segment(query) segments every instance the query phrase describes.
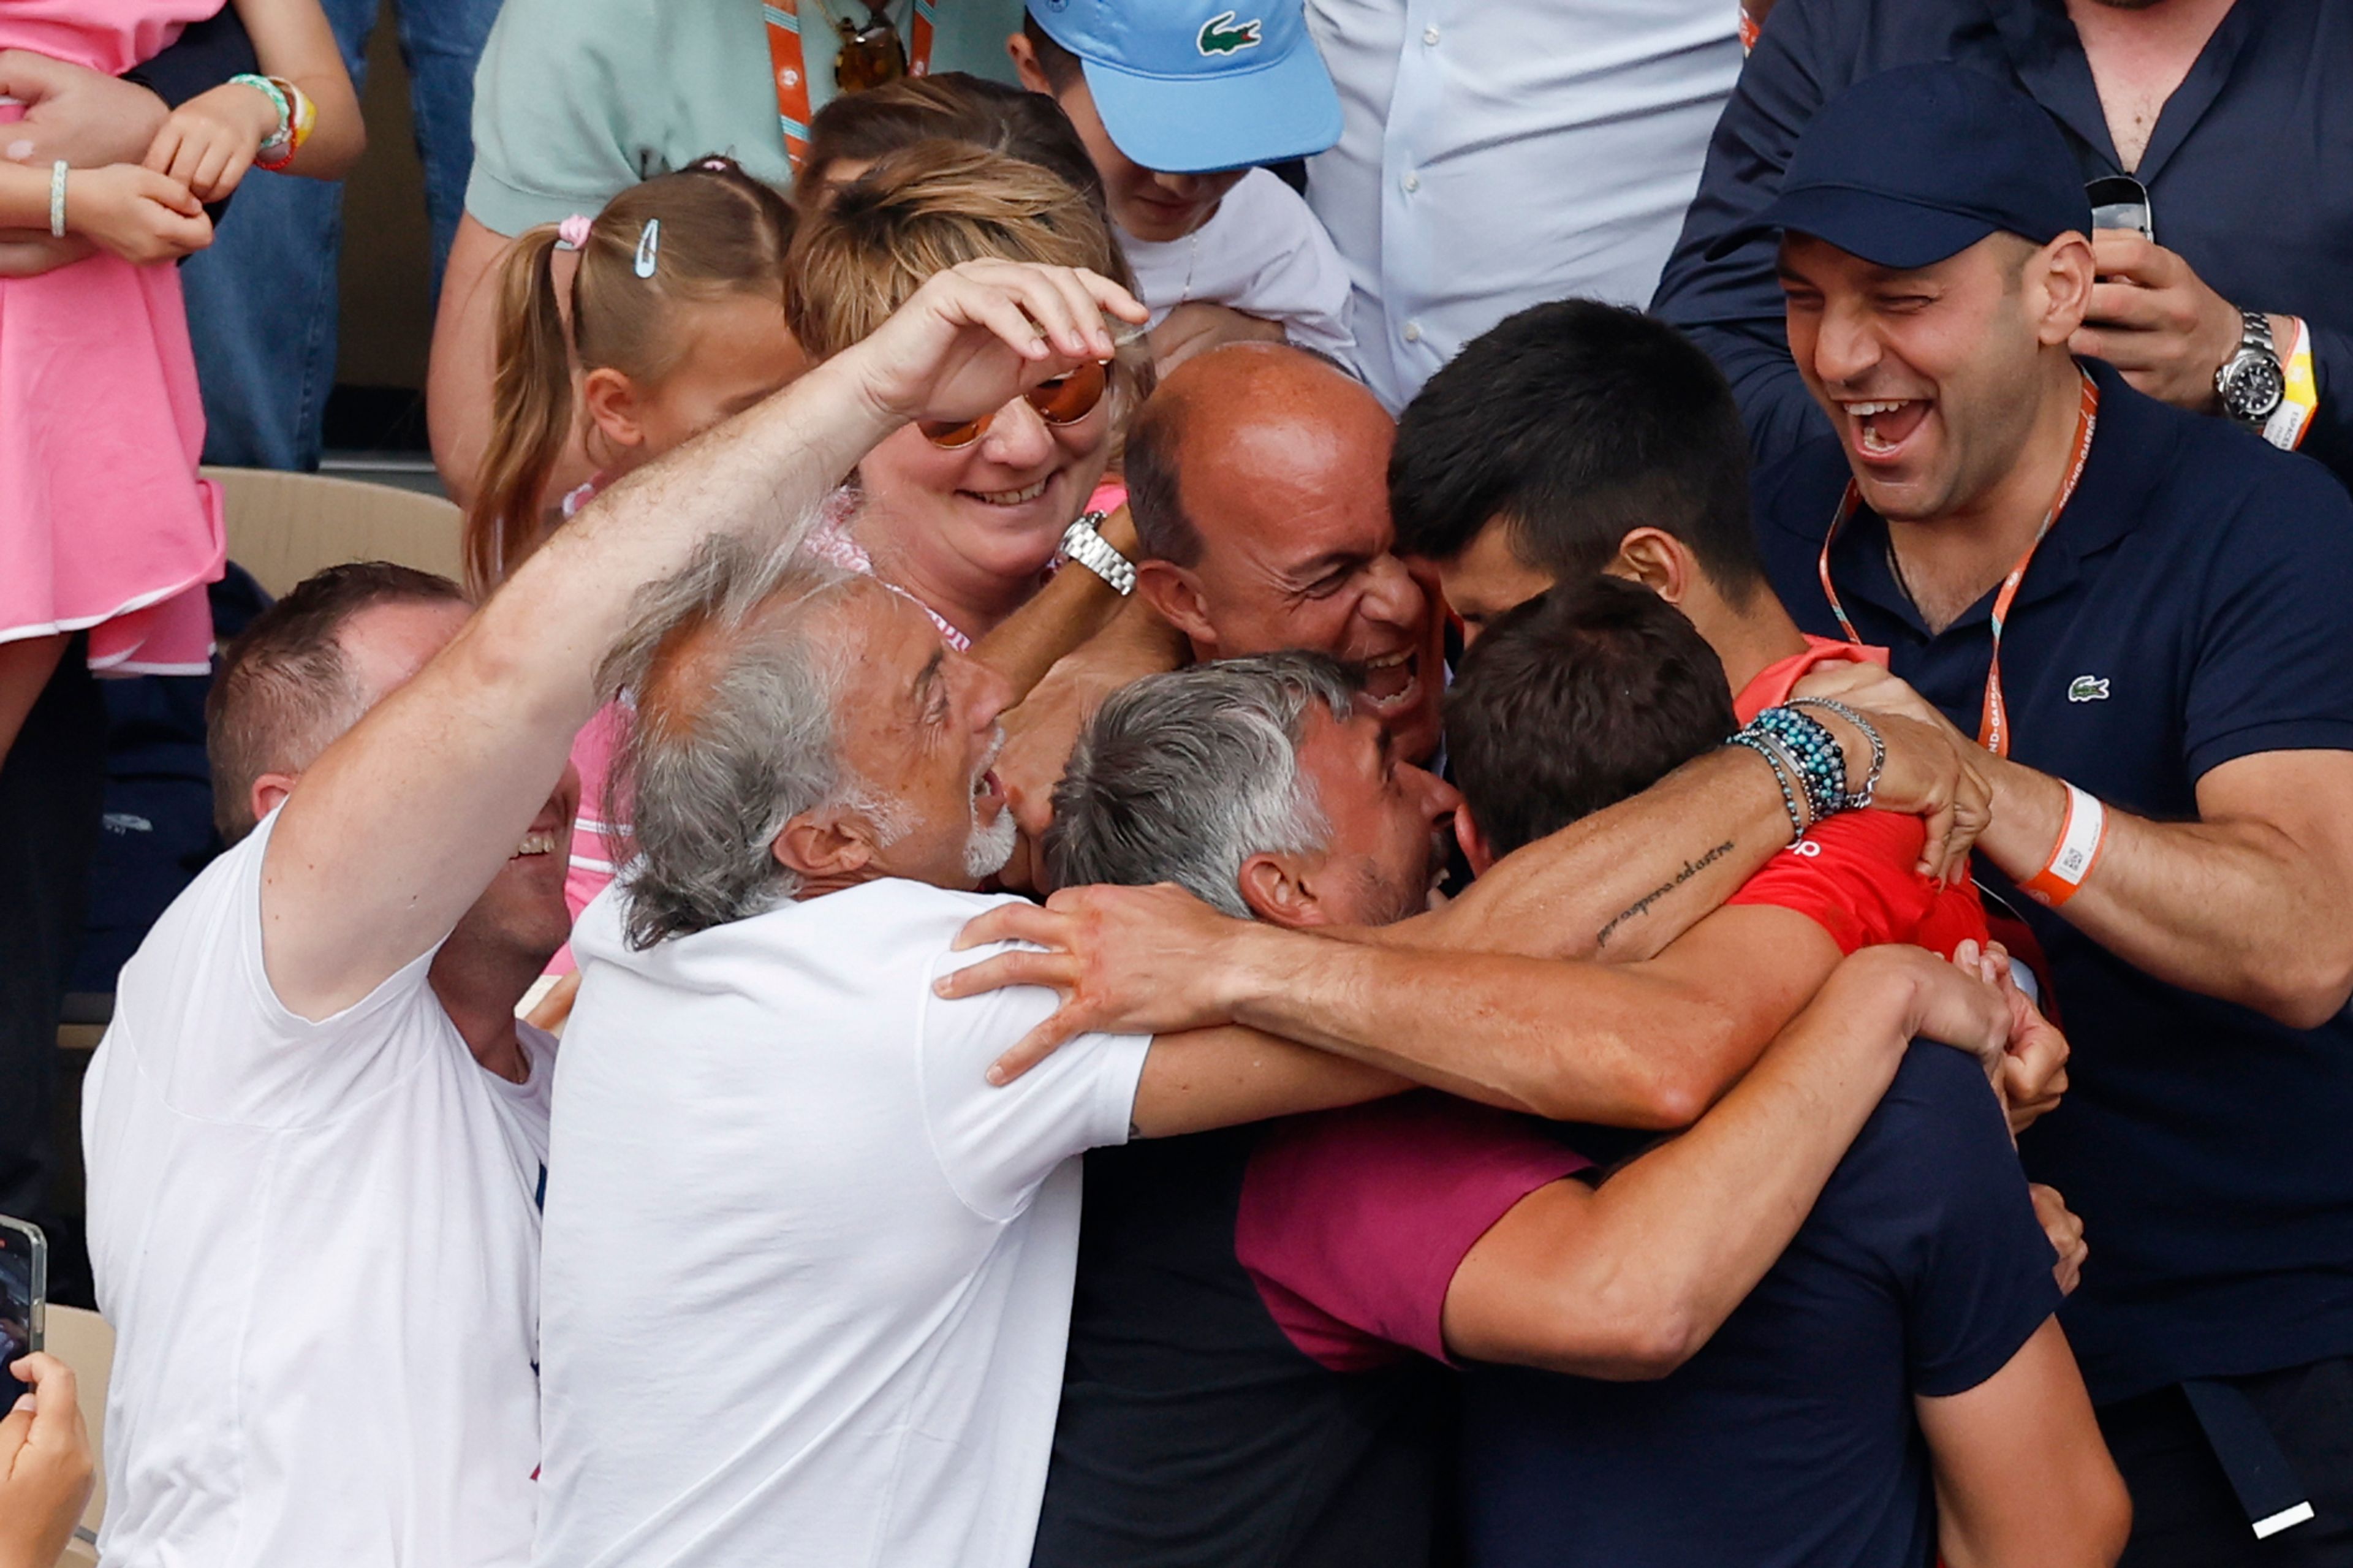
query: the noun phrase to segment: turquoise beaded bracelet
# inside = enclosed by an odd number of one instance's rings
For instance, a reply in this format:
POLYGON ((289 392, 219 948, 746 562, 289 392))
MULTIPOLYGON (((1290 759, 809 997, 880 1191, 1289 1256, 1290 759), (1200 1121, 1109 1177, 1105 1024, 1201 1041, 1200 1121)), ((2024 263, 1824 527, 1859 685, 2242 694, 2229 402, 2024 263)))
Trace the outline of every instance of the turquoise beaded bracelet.
POLYGON ((294 127, 294 111, 285 94, 275 82, 263 76, 251 73, 240 73, 229 78, 229 84, 246 86, 262 93, 271 101, 278 113, 278 128, 259 144, 259 154, 265 157, 289 144, 292 141, 294 127))

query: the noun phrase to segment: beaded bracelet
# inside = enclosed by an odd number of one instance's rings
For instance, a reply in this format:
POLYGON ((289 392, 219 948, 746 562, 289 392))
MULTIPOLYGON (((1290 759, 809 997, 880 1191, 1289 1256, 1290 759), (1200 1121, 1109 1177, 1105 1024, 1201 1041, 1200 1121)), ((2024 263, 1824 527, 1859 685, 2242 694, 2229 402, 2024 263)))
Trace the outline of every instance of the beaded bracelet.
POLYGON ((1773 773, 1780 789, 1792 828, 1792 843, 1803 841, 1809 825, 1799 810, 1797 790, 1780 755, 1780 748, 1765 736, 1745 729, 1729 738, 1727 743, 1746 747, 1764 759, 1773 773))
POLYGON ((1748 728, 1779 742, 1796 766, 1812 819, 1817 822, 1848 809, 1844 752, 1831 731, 1816 719, 1788 707, 1774 707, 1760 712, 1748 728))
POLYGON ((1883 775, 1886 756, 1885 742, 1877 728, 1863 713, 1839 700, 1824 698, 1797 698, 1787 705, 1791 708, 1816 707, 1833 714, 1853 726, 1863 735, 1872 751, 1872 757, 1866 776, 1861 787, 1846 794, 1845 809, 1870 810, 1874 803, 1876 788, 1883 775))
POLYGON ((265 79, 279 89, 289 105, 289 117, 285 130, 257 152, 256 165, 269 172, 280 172, 289 167, 315 127, 316 107, 298 85, 283 78, 272 77, 265 79))
POLYGON ((278 111, 277 128, 260 143, 257 153, 257 162, 268 166, 266 161, 289 146, 293 133, 294 110, 287 96, 271 79, 248 71, 230 77, 228 84, 245 86, 263 94, 278 111))

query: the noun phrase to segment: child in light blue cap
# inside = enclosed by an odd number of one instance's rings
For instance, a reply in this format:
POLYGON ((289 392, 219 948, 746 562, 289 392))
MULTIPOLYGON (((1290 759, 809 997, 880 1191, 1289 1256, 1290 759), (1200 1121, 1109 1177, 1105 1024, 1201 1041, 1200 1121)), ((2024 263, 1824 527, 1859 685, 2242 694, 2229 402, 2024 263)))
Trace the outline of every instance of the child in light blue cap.
POLYGON ((1346 322, 1350 282, 1335 247, 1302 198, 1263 164, 1312 155, 1334 145, 1342 129, 1339 99, 1306 27, 1302 0, 1275 0, 1238 8, 1227 0, 1029 0, 1023 28, 1007 45, 1025 86, 1056 98, 1075 126, 1103 179, 1111 215, 1152 316, 1156 358, 1237 339, 1283 339, 1346 361, 1355 344, 1346 322))

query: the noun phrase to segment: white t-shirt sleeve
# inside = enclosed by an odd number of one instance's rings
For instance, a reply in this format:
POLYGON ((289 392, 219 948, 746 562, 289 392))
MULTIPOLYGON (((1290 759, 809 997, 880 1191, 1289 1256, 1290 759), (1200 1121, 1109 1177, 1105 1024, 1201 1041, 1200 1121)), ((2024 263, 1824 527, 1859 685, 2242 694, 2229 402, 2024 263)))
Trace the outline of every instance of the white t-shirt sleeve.
POLYGON ((998 1221, 1018 1215, 1056 1165, 1089 1148, 1125 1142, 1149 1041, 1148 1037, 1089 1034, 1073 1038, 1009 1085, 993 1087, 984 1077, 990 1064, 1057 1008, 1057 994, 1041 987, 1011 987, 949 1002, 931 994, 934 978, 1011 948, 1010 943, 942 954, 926 973, 921 1015, 918 1069, 926 1126, 939 1164, 961 1201, 976 1213, 998 1221))
POLYGON ((416 1032, 394 1026, 400 1010, 430 1003, 427 974, 436 945, 348 1008, 322 1021, 305 1020, 282 1005, 269 982, 262 952, 259 880, 276 814, 216 862, 166 911, 122 973, 118 986, 115 1030, 168 1106, 185 1115, 255 1127, 288 1127, 322 1121, 412 1068, 416 1032))
POLYGON ((1228 255, 1212 259, 1212 269, 1221 279, 1233 276, 1232 297, 1217 300, 1248 313, 1282 323, 1291 342, 1346 361, 1355 343, 1347 321, 1351 288, 1348 274, 1331 237, 1303 199, 1271 170, 1256 169, 1236 184, 1208 227, 1218 232, 1211 243, 1228 255))

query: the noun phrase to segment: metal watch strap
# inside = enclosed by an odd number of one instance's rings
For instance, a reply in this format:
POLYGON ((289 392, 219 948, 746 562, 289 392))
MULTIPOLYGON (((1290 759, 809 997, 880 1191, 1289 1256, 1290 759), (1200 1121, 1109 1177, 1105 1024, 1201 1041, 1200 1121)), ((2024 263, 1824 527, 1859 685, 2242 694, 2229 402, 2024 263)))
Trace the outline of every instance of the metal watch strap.
POLYGON ((1095 574, 1122 596, 1131 595, 1135 586, 1136 569, 1127 558, 1103 538, 1098 529, 1109 515, 1099 510, 1082 515, 1068 527, 1060 543, 1061 554, 1095 574))
POLYGON ((2215 374, 2215 392, 2223 403, 2225 412, 2259 430, 2284 395, 2284 374, 2266 312, 2242 308, 2242 333, 2238 347, 2215 374), (2267 366, 2275 393, 2256 406, 2245 406, 2245 395, 2238 391, 2242 377, 2260 373, 2267 366))

